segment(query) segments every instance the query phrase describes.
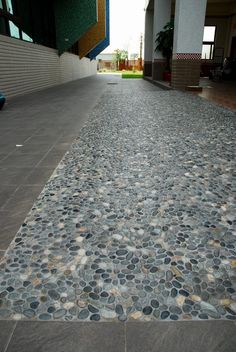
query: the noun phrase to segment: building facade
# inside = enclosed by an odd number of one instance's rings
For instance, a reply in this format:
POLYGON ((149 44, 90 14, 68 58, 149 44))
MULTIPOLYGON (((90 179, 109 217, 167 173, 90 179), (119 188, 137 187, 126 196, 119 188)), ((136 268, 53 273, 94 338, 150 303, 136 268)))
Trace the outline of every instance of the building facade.
POLYGON ((206 73, 217 65, 222 64, 225 57, 230 57, 236 60, 236 0, 147 0, 145 8, 145 39, 144 62, 144 75, 150 77, 154 80, 162 80, 166 65, 166 60, 160 51, 156 51, 156 36, 172 18, 174 21, 174 33, 171 75, 171 84, 173 88, 181 89, 185 89, 189 86, 198 86, 201 71, 206 73))
POLYGON ((96 56, 109 45, 109 0, 43 0, 39 1, 31 0, 0 0, 0 91, 8 97, 24 94, 95 74, 97 70, 96 56))

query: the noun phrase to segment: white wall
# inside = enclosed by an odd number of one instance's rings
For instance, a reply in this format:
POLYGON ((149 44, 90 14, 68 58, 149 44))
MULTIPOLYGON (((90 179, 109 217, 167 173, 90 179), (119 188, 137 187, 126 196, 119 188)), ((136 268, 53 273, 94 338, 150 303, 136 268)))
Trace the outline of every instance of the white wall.
POLYGON ((0 90, 6 97, 10 97, 35 91, 63 83, 95 74, 97 70, 97 62, 85 58, 80 60, 78 56, 68 53, 64 53, 60 58, 58 55, 56 50, 30 43, 0 35, 0 90))
POLYGON ((171 0, 154 0, 154 7, 153 28, 153 40, 152 44, 153 50, 153 60, 158 59, 163 59, 163 56, 161 52, 157 51, 158 52, 155 51, 156 45, 156 34, 163 30, 163 27, 170 21, 171 17, 171 0))
POLYGON ((90 61, 89 59, 85 58, 81 59, 76 55, 74 55, 69 53, 65 53, 59 58, 60 64, 60 71, 61 83, 63 83, 82 78, 96 74, 97 70, 97 62, 96 60, 90 61))
POLYGON ((173 49, 173 53, 194 53, 198 54, 202 52, 202 45, 204 26, 205 17, 207 0, 176 0, 175 17, 174 42, 173 49))
POLYGON ((153 11, 151 10, 146 10, 145 17, 145 30, 144 49, 144 60, 147 61, 152 61, 153 51, 153 11))

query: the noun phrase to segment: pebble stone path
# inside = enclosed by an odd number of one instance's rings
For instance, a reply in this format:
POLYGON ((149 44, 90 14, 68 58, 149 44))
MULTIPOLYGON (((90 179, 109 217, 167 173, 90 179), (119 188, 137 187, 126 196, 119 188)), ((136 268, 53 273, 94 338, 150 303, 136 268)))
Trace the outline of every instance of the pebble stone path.
POLYGON ((236 114, 232 111, 223 109, 194 96, 178 92, 148 89, 148 85, 141 89, 141 83, 131 80, 109 85, 107 91, 92 112, 88 121, 44 188, 0 264, 0 319, 99 321, 125 321, 230 319, 236 321, 236 189, 235 140, 236 114))

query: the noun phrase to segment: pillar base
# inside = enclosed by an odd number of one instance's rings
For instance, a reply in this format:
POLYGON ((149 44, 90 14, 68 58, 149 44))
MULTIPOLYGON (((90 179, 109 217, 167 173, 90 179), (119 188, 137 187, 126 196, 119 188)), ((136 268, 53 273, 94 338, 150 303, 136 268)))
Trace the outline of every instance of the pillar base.
POLYGON ((153 63, 152 64, 152 79, 158 81, 163 80, 163 75, 166 68, 166 64, 167 64, 165 59, 155 59, 153 63))
POLYGON ((177 89, 184 90, 189 86, 198 86, 199 84, 200 77, 201 61, 201 54, 176 54, 172 61, 172 71, 171 84, 174 89, 177 89))
POLYGON ((144 61, 143 75, 147 77, 152 77, 152 62, 150 61, 144 61))

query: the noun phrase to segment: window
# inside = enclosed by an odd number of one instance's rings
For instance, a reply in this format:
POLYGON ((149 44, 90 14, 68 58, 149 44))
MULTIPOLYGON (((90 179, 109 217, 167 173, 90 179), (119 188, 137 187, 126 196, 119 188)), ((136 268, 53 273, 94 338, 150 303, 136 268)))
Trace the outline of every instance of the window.
POLYGON ((54 48, 56 48, 56 40, 54 16, 53 5, 53 1, 43 0, 38 1, 32 0, 23 1, 21 0, 0 0, 0 34, 6 35, 15 38, 43 45, 54 48))
POLYGON ((32 38, 26 34, 27 33, 22 32, 22 39, 26 41, 33 42, 32 38))
POLYGON ((210 44, 203 44, 202 49, 202 59, 207 59, 210 60, 208 59, 212 60, 213 59, 213 55, 214 45, 210 44))
POLYGON ((214 42, 215 40, 215 35, 216 27, 214 26, 206 26, 205 25, 204 30, 203 42, 214 42))
POLYGON ((17 38, 20 39, 20 31, 18 27, 11 21, 9 21, 10 33, 11 37, 17 38))
POLYGON ((216 26, 205 26, 204 29, 203 41, 202 50, 202 59, 208 60, 212 60, 213 59, 215 43, 215 38, 216 26))
POLYGON ((13 14, 13 10, 12 1, 10 0, 6 0, 7 13, 8 12, 10 13, 13 14))

